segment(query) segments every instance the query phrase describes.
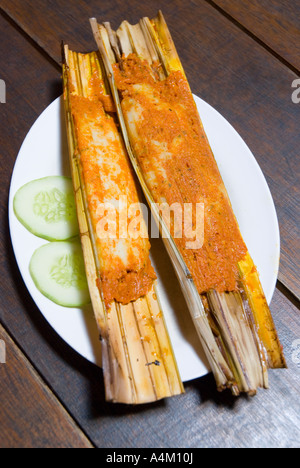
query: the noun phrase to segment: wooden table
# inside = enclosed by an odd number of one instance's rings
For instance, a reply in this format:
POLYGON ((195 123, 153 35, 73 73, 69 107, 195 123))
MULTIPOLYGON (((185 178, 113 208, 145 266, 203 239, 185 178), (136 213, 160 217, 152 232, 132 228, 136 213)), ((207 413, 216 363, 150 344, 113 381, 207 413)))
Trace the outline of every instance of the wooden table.
POLYGON ((1 158, 1 294, 0 339, 6 343, 6 364, 0 364, 0 447, 192 448, 203 447, 298 447, 300 443, 300 359, 299 346, 300 333, 299 304, 299 229, 300 105, 292 102, 292 84, 300 75, 300 1, 281 0, 154 0, 150 2, 111 0, 0 0, 0 78, 6 82, 7 104, 0 104, 1 128, 0 136, 1 158), (37 117, 61 92, 60 41, 64 40, 75 50, 89 51, 95 48, 88 21, 91 16, 110 21, 116 27, 124 17, 133 22, 142 16, 154 16, 159 8, 163 10, 180 54, 193 91, 221 112, 238 131, 252 150, 268 181, 276 206, 281 228, 281 262, 278 284, 271 306, 289 366, 288 370, 270 371, 270 391, 262 391, 253 399, 231 397, 228 393, 216 393, 213 377, 209 375, 186 385, 186 395, 148 406, 134 408, 104 403, 102 371, 82 358, 62 341, 46 322, 29 295, 20 275, 14 258, 8 229, 7 206, 10 178, 21 143, 37 117))

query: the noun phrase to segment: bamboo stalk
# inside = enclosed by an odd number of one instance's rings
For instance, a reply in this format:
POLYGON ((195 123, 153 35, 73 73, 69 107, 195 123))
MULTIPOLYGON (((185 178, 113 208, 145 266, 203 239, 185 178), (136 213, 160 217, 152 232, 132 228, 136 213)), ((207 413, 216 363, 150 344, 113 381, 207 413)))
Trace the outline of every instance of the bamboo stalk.
MULTIPOLYGON (((103 59, 109 81, 111 85, 112 93, 114 97, 120 124, 128 153, 134 168, 137 174, 148 203, 151 207, 154 218, 160 227, 165 245, 173 264, 191 313, 192 318, 200 340, 205 350, 217 383, 218 388, 222 390, 228 387, 233 388, 235 394, 237 386, 233 374, 223 356, 214 338, 213 333, 209 325, 208 319, 192 278, 177 248, 163 219, 157 209, 151 194, 144 179, 136 158, 133 152, 122 112, 117 89, 115 84, 112 66, 113 61, 110 61, 112 50, 108 41, 108 35, 106 29, 102 26, 98 26, 96 19, 91 19, 91 23, 96 41, 103 59)), ((123 49, 122 41, 121 48, 123 49)))
MULTIPOLYGON (((201 298, 196 289, 191 276, 160 214, 156 212, 153 196, 147 185, 134 149, 134 140, 136 136, 130 124, 124 117, 112 66, 118 60, 122 67, 122 59, 115 57, 111 59, 113 52, 107 32, 110 28, 109 23, 105 23, 106 29, 97 23, 97 19, 92 19, 91 24, 95 39, 102 56, 116 106, 121 128, 129 155, 148 202, 153 211, 154 217, 160 225, 163 236, 170 239, 164 242, 182 286, 194 323, 220 390, 229 387, 235 395, 243 391, 253 396, 259 387, 268 388, 268 367, 285 367, 285 361, 274 324, 260 284, 259 278, 249 254, 239 265, 241 277, 241 293, 219 293, 215 291, 207 291, 209 308, 205 311, 201 298)), ((158 59, 162 66, 159 77, 161 81, 172 72, 179 71, 186 77, 169 30, 161 12, 154 19, 144 18, 135 26, 124 21, 116 33, 119 39, 119 57, 121 52, 126 56, 133 53, 154 66, 158 59)))
MULTIPOLYGON (((77 137, 77 130, 74 123, 71 95, 75 95, 92 101, 93 97, 90 92, 89 83, 95 73, 102 79, 101 66, 96 53, 88 54, 78 54, 69 50, 65 45, 63 65, 64 97, 70 160, 82 244, 88 281, 94 313, 101 337, 103 366, 106 395, 108 401, 131 404, 138 404, 151 402, 184 392, 170 340, 162 316, 156 323, 148 321, 147 334, 149 342, 146 350, 144 343, 144 335, 145 329, 141 326, 142 316, 150 317, 156 313, 157 301, 152 303, 152 297, 155 292, 155 284, 146 297, 141 298, 135 303, 123 305, 114 301, 107 310, 101 288, 101 277, 100 273, 101 259, 96 244, 97 235, 91 217, 77 137), (154 371, 148 361, 154 354, 161 363, 154 371), (166 349, 170 359, 164 360, 161 349, 166 349), (163 328, 164 334, 160 333, 163 328)), ((108 90, 103 79, 104 93, 108 95, 108 90)))
POLYGON ((268 363, 268 367, 273 369, 280 368, 285 368, 287 365, 285 359, 276 329, 267 301, 264 294, 257 270, 249 253, 239 264, 241 278, 246 298, 249 303, 253 316, 253 318, 259 339, 262 344, 268 363))

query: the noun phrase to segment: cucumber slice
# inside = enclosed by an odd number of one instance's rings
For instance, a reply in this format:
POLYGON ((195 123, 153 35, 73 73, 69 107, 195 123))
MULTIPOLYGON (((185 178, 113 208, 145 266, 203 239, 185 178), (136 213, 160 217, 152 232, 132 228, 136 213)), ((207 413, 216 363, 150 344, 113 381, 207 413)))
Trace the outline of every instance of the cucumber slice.
POLYGON ((37 236, 50 241, 55 241, 66 240, 78 235, 78 225, 75 201, 73 192, 72 181, 70 178, 59 176, 52 176, 30 182, 19 189, 14 198, 14 210, 15 214, 21 223, 32 233, 37 236))
POLYGON ((41 293, 55 303, 65 307, 80 307, 90 303, 90 298, 86 276, 83 255, 81 245, 79 241, 71 242, 53 242, 45 245, 36 250, 32 257, 29 269, 33 280, 36 286, 41 293))

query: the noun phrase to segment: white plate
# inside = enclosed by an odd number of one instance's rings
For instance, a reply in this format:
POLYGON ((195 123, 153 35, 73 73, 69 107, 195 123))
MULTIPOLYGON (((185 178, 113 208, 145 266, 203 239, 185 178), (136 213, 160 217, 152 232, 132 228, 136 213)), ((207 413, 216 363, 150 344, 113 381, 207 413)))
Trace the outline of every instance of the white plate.
MULTIPOLYGON (((17 262, 24 281, 33 299, 48 322, 65 341, 82 356, 99 366, 101 362, 101 352, 97 330, 90 305, 84 310, 63 308, 53 303, 42 295, 36 288, 30 276, 28 267, 33 251, 47 242, 29 233, 18 221, 13 212, 13 198, 17 190, 26 183, 32 180, 53 175, 70 175, 69 170, 66 135, 64 121, 62 99, 58 98, 45 110, 32 127, 23 144, 17 159, 12 177, 9 204, 10 233, 17 262)), ((272 198, 265 179, 252 153, 238 134, 226 120, 215 110, 201 99, 195 97, 198 108, 227 189, 245 241, 260 273, 261 279, 268 301, 270 302, 275 288, 279 265, 280 240, 278 222, 272 198)), ((152 257, 158 274, 162 301, 170 334, 183 381, 187 381, 206 375, 209 369, 195 333, 182 294, 171 265, 160 240, 153 240, 152 257)))

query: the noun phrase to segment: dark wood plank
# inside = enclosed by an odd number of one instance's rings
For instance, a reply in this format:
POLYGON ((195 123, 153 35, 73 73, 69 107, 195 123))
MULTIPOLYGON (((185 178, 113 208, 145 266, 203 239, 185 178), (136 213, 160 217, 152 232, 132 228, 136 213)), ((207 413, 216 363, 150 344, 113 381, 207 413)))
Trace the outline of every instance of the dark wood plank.
POLYGON ((277 54, 299 71, 300 71, 300 5, 298 1, 280 0, 213 0, 211 1, 218 6, 269 47, 277 54))
MULTIPOLYGON (((3 161, 1 168, 0 272, 1 276, 0 317, 6 328, 75 420, 95 446, 112 448, 121 447, 249 447, 253 446, 270 447, 296 447, 300 443, 299 422, 299 370, 297 362, 293 362, 293 342, 299 338, 299 313, 296 306, 277 290, 272 305, 273 314, 283 343, 285 347, 289 370, 270 372, 270 391, 261 391, 252 401, 244 398, 235 400, 228 394, 217 394, 211 375, 186 385, 186 395, 153 405, 136 408, 107 405, 104 400, 102 374, 100 370, 80 357, 61 340, 45 321, 31 299, 17 269, 10 242, 7 221, 7 197, 11 172, 20 144, 33 121, 47 104, 60 93, 60 72, 10 24, 4 18, 0 18, 1 63, 8 63, 0 72, 9 84, 8 103, 0 108, 1 128, 6 130, 0 132, 3 161), (14 50, 13 56, 7 61, 6 50, 14 50)), ((222 94, 221 84, 232 78, 239 96, 241 92, 235 72, 229 73, 235 58, 227 69, 225 61, 230 51, 224 46, 223 51, 225 58, 218 52, 223 33, 229 35, 231 47, 236 37, 237 31, 212 9, 185 11, 180 2, 175 0, 175 8, 171 9, 171 2, 166 2, 171 12, 167 19, 172 22, 174 32, 181 24, 182 34, 175 32, 176 40, 182 50, 188 49, 184 54, 184 64, 191 78, 191 84, 197 92, 213 102, 215 92, 219 100, 222 94), (218 60, 210 72, 208 68, 212 62, 206 50, 218 60), (216 30, 222 36, 215 46, 216 30), (203 41, 205 45, 204 51, 199 44, 203 41), (198 35, 199 42, 192 39, 198 35), (207 14, 205 23, 202 14, 207 14), (209 75, 212 83, 207 82, 209 75)), ((112 1, 105 13, 117 23, 124 16, 135 19, 141 14, 149 13, 149 9, 132 0, 129 8, 125 4, 112 1), (116 14, 116 5, 121 7, 116 14)), ((223 113, 227 112, 233 119, 239 103, 232 90, 229 97, 225 99, 228 91, 226 85, 222 101, 223 113)), ((76 10, 80 2, 68 2, 68 21, 74 25, 77 17, 76 10)), ((257 94, 256 80, 250 75, 249 103, 256 99, 257 94)), ((90 34, 80 21, 77 30, 79 35, 86 34, 87 43, 90 34)), ((271 113, 283 101, 283 85, 279 89, 282 98, 271 105, 271 113)), ((47 4, 55 8, 54 2, 44 2, 43 15, 51 17, 51 12, 46 9, 47 4)), ((247 134, 246 116, 241 126, 247 134)), ((269 144, 275 156, 276 152, 270 137, 269 144)), ((153 14, 159 5, 153 1, 153 14)), ((252 43, 245 42, 251 52, 252 43)), ((255 131, 249 131, 248 137, 255 135, 255 131)), ((286 69, 282 66, 281 70, 285 77, 286 69)), ((258 65, 264 69, 261 58, 258 65)), ((278 72, 271 57, 270 62, 278 72)), ((259 155, 264 160, 264 150, 259 155)), ((256 57, 250 54, 250 60, 256 57)))
POLYGON ((69 415, 41 379, 19 349, 0 324, 0 343, 1 347, 0 380, 1 407, 0 414, 0 448, 92 448, 91 444, 69 415))
MULTIPOLYGON (((299 267, 300 257, 298 246, 300 219, 299 199, 300 195, 299 173, 300 161, 299 149, 300 137, 298 126, 300 115, 300 106, 292 102, 292 83, 296 76, 273 56, 207 3, 194 0, 166 0, 163 5, 164 12, 194 92, 219 110, 233 125, 249 145, 265 174, 275 201, 280 223, 282 242, 280 280, 300 299, 299 267)), ((73 48, 83 51, 92 50, 95 46, 90 29, 88 18, 94 15, 103 20, 110 20, 116 28, 124 18, 133 22, 143 15, 154 16, 162 6, 160 0, 153 0, 150 7, 136 0, 129 4, 120 0, 113 0, 104 7, 94 0, 87 3, 81 0, 71 2, 67 0, 56 1, 50 0, 37 2, 33 0, 1 0, 0 5, 54 60, 60 61, 60 42, 63 38, 73 48)))

